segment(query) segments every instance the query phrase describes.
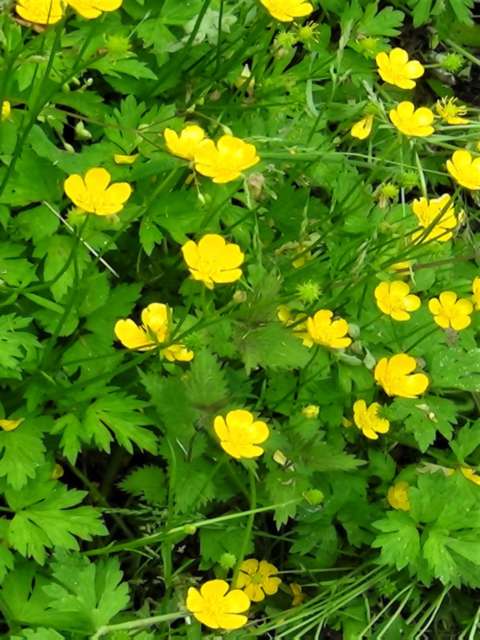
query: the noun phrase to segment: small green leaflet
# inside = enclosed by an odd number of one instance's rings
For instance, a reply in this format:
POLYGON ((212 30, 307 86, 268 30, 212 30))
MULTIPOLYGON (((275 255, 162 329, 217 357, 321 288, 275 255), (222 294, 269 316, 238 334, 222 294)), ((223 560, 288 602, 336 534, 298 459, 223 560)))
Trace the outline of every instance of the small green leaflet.
POLYGON ((53 576, 56 581, 44 587, 44 591, 50 599, 49 607, 53 610, 62 613, 68 612, 72 619, 71 626, 78 630, 88 634, 94 633, 98 628, 109 623, 113 617, 125 608, 129 603, 128 585, 122 581, 123 576, 117 558, 109 558, 93 563, 86 558, 77 556, 71 556, 61 553, 53 564, 53 576))
POLYGON ((29 479, 34 478, 38 467, 44 462, 45 448, 42 437, 42 431, 51 423, 49 418, 40 419, 26 419, 14 431, 0 431, 0 477, 5 477, 9 485, 15 489, 21 489, 29 479))
POLYGON ((385 409, 385 414, 391 421, 397 421, 405 426, 406 430, 412 433, 421 451, 426 451, 436 438, 437 430, 448 440, 452 438, 453 426, 457 421, 457 408, 454 402, 448 399, 430 396, 420 399, 410 399, 396 398, 390 406, 385 409))
POLYGON ((133 471, 118 484, 125 491, 133 495, 141 497, 148 502, 154 504, 164 504, 166 498, 165 475, 164 471, 160 468, 151 465, 138 468, 133 471))
POLYGON ((31 318, 25 317, 20 318, 12 314, 0 315, 0 377, 8 377, 17 379, 21 379, 21 372, 24 366, 27 362, 32 360, 36 352, 40 345, 34 335, 23 330, 31 324, 31 318))
POLYGON ((57 420, 53 432, 57 434, 61 433, 61 445, 64 452, 70 462, 74 463, 83 445, 94 445, 104 451, 109 452, 112 441, 116 441, 132 454, 134 446, 154 454, 157 449, 157 439, 154 433, 144 427, 152 422, 142 413, 146 403, 127 395, 114 387, 104 388, 102 394, 82 412, 77 414, 67 413, 57 420))
POLYGON ((374 522, 374 526, 383 533, 378 535, 372 544, 373 548, 381 548, 380 561, 385 564, 393 566, 400 570, 408 566, 412 571, 416 567, 420 551, 420 536, 415 523, 408 514, 398 511, 389 511, 384 519, 374 522))
POLYGON ((77 506, 87 494, 83 491, 70 490, 58 480, 49 479, 51 471, 49 464, 37 473, 34 481, 30 481, 20 490, 4 489, 6 502, 15 513, 8 526, 7 537, 10 546, 25 557, 33 557, 40 565, 45 562, 47 549, 55 547, 78 550, 79 546, 76 537, 85 540, 91 540, 94 535, 105 535, 107 531, 97 510, 89 506, 77 506))

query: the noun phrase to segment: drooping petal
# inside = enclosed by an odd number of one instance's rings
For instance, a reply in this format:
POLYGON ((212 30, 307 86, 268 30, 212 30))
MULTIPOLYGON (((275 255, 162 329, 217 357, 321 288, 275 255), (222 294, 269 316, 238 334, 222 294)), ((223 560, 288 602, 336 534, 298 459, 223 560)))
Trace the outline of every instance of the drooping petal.
POLYGON ((115 334, 117 338, 123 345, 129 349, 147 350, 155 347, 155 346, 142 328, 137 325, 132 319, 121 319, 116 322, 114 329, 115 334))

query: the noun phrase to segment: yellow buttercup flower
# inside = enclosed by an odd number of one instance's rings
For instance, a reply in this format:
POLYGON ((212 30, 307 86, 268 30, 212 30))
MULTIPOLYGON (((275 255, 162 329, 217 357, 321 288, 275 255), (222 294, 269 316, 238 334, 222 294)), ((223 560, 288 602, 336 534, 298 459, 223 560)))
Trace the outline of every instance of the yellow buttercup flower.
POLYGON ((458 222, 452 202, 450 194, 444 194, 437 198, 428 200, 427 198, 423 197, 414 200, 412 204, 412 208, 420 226, 424 229, 431 229, 426 235, 423 231, 418 231, 411 235, 414 242, 421 237, 423 242, 434 241, 445 242, 451 239, 453 235, 452 230, 457 226, 458 222))
POLYGON ((241 176, 242 172, 255 165, 260 161, 255 146, 244 141, 239 138, 229 135, 224 135, 215 143, 211 140, 205 140, 196 147, 194 159, 196 171, 204 176, 211 177, 214 183, 221 184, 227 183, 236 179, 241 176))
POLYGON ((305 17, 311 14, 314 9, 311 3, 305 0, 260 0, 262 5, 267 9, 271 16, 280 21, 285 22, 290 22, 299 17, 305 17))
POLYGON ((336 349, 340 349, 348 347, 352 341, 348 334, 348 324, 345 320, 341 318, 333 320, 333 312, 326 309, 318 310, 312 317, 307 318, 307 325, 308 337, 304 340, 304 344, 310 347, 316 344, 325 346, 336 349))
POLYGON ((414 294, 410 294, 410 288, 408 284, 402 281, 394 281, 392 282, 381 282, 375 289, 374 293, 377 305, 382 312, 398 321, 406 321, 410 319, 410 312, 420 309, 421 303, 420 298, 414 294))
POLYGON ((298 606, 303 603, 306 597, 304 593, 300 584, 296 583, 290 583, 289 587, 292 595, 292 602, 291 606, 294 607, 298 606))
POLYGON ((382 386, 386 394, 390 396, 396 396, 408 398, 415 398, 425 392, 429 385, 429 378, 423 373, 413 373, 417 366, 415 358, 405 353, 400 353, 389 358, 383 357, 377 364, 374 370, 374 375, 376 382, 382 386))
POLYGON ((408 101, 403 101, 398 104, 396 108, 390 110, 389 115, 390 120, 399 131, 405 135, 411 137, 425 137, 430 135, 435 131, 432 125, 434 118, 434 114, 429 108, 425 107, 415 108, 414 104, 408 101))
POLYGON ((221 447, 230 455, 236 459, 258 457, 264 453, 263 447, 257 446, 269 438, 269 429, 266 423, 259 420, 255 420, 252 413, 243 409, 229 411, 225 418, 222 416, 216 416, 214 420, 214 429, 220 441, 221 447))
MULTIPOLYGON (((153 349, 158 345, 162 345, 169 340, 171 329, 171 311, 167 304, 159 303, 152 303, 142 310, 142 326, 138 326, 132 319, 121 319, 116 322, 114 329, 117 339, 127 348, 132 350, 145 351, 153 349)), ((170 361, 180 361, 187 362, 193 360, 194 353, 181 344, 172 344, 162 349, 160 354, 170 361)))
POLYGON ((374 440, 378 439, 378 435, 379 433, 383 434, 388 432, 390 427, 390 422, 386 419, 379 416, 380 404, 375 402, 368 406, 364 400, 357 400, 353 406, 353 414, 354 422, 358 429, 360 429, 365 437, 374 440))
POLYGON ((435 110, 439 117, 448 124, 453 125, 469 124, 469 120, 463 117, 467 112, 467 106, 456 104, 457 98, 444 98, 435 102, 435 110))
POLYGON ((231 630, 240 628, 245 625, 248 619, 246 613, 250 606, 250 601, 247 595, 241 590, 236 589, 230 590, 227 581, 215 579, 206 582, 198 589, 190 587, 187 594, 186 607, 199 622, 212 629, 218 629, 231 630))
POLYGON ((82 17, 86 19, 93 19, 99 17, 104 12, 111 12, 116 10, 121 7, 123 0, 66 0, 66 4, 70 6, 82 17))
POLYGON ((21 418, 17 419, 0 419, 0 429, 7 432, 12 431, 18 428, 24 420, 24 418, 21 418))
POLYGON ((64 189, 66 194, 75 205, 84 212, 91 213, 101 216, 113 215, 120 212, 131 195, 132 191, 132 187, 126 182, 116 183, 110 184, 111 180, 111 176, 109 172, 102 168, 92 168, 86 172, 85 176, 74 174, 68 177, 64 183, 64 189))
POLYGON ((315 419, 319 416, 320 410, 320 409, 318 405, 311 404, 304 407, 303 408, 301 412, 303 416, 307 418, 308 419, 315 419))
POLYGON ((439 298, 433 298, 429 300, 428 307, 433 316, 436 323, 444 329, 451 328, 457 331, 464 329, 471 324, 471 315, 473 311, 473 304, 467 299, 458 299, 457 294, 451 291, 445 291, 439 294, 439 298))
POLYGON ((359 121, 355 123, 352 127, 350 131, 351 136, 358 139, 362 140, 367 138, 370 134, 372 130, 373 122, 373 115, 367 115, 359 121))
POLYGON ((133 154, 129 155, 125 154, 114 154, 114 162, 119 165, 130 165, 134 163, 138 158, 140 154, 133 154))
POLYGON ((475 277, 472 283, 472 293, 473 291, 472 299, 474 306, 476 310, 480 310, 480 277, 476 276, 478 277, 475 277))
POLYGON ((18 15, 25 20, 36 24, 47 25, 54 24, 60 21, 64 15, 64 4, 63 0, 17 0, 15 8, 18 15))
POLYGON ((2 121, 6 120, 10 117, 11 113, 11 106, 10 102, 6 100, 2 102, 0 114, 0 118, 2 121))
POLYGON ((167 128, 164 131, 164 137, 167 148, 170 153, 181 158, 191 161, 194 159, 197 148, 206 138, 206 133, 199 125, 187 125, 182 130, 179 135, 174 130, 167 128))
POLYGON ((424 67, 418 60, 409 60, 408 52, 401 48, 394 48, 388 54, 384 52, 379 53, 376 57, 378 72, 381 78, 387 83, 403 89, 413 89, 416 85, 415 80, 424 75, 424 67))
POLYGON ((409 490, 409 486, 408 482, 404 481, 398 481, 388 489, 387 496, 387 500, 391 507, 397 510, 409 511, 411 507, 408 494, 409 490))
POLYGON ((472 190, 476 190, 480 189, 480 157, 473 159, 471 153, 465 149, 461 149, 454 152, 451 158, 446 163, 447 169, 451 176, 462 186, 472 190))
POLYGON ((214 284, 232 283, 242 276, 241 266, 244 261, 244 255, 240 248, 237 244, 226 242, 222 236, 215 234, 207 234, 200 239, 198 244, 191 240, 187 241, 182 247, 182 254, 193 278, 203 282, 209 289, 213 289, 214 284))
POLYGON ((470 468, 463 466, 459 469, 464 476, 466 478, 475 484, 480 486, 480 476, 477 475, 476 471, 470 468))
POLYGON ((259 602, 264 600, 266 595, 274 595, 277 591, 282 581, 277 575, 279 570, 273 565, 264 560, 259 561, 253 558, 242 561, 240 568, 235 587, 242 589, 252 602, 259 602))

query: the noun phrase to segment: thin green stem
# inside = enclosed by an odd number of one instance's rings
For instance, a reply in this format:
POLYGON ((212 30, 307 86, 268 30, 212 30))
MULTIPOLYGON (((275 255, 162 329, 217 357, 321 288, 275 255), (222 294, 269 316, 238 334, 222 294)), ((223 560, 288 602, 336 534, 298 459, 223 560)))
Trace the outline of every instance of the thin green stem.
POLYGON ((256 478, 253 470, 250 466, 248 469, 250 504, 250 513, 248 517, 243 538, 242 545, 240 549, 232 580, 232 584, 235 585, 237 580, 241 565, 245 557, 251 540, 255 516, 256 504, 257 499, 256 494, 256 478))
POLYGON ((164 623, 170 622, 185 616, 184 612, 175 612, 177 613, 166 614, 144 618, 122 623, 101 626, 91 638, 91 640, 96 640, 112 632, 121 631, 127 631, 149 627, 164 623))

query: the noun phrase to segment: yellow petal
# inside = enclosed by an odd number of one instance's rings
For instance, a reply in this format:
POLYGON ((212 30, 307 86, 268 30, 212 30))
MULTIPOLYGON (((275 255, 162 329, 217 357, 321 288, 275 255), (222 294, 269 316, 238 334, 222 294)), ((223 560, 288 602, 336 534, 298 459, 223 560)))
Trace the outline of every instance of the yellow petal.
POLYGON ((12 431, 18 428, 24 420, 24 418, 21 418, 17 419, 0 419, 0 429, 7 432, 12 431))

